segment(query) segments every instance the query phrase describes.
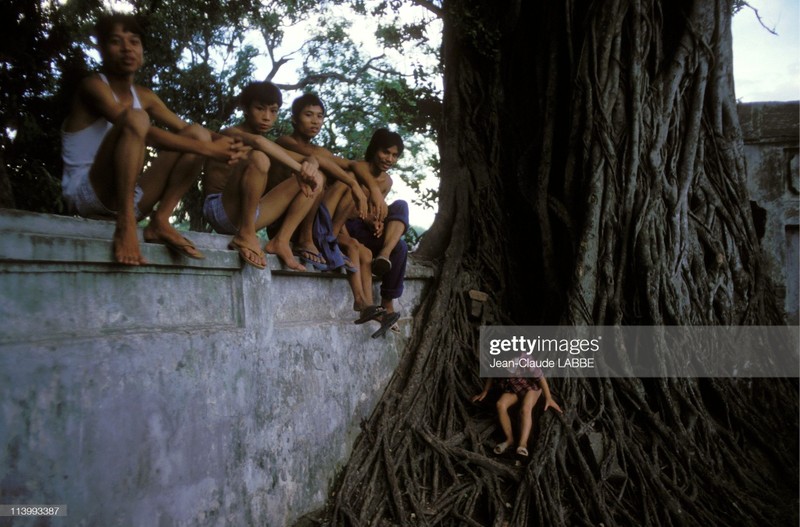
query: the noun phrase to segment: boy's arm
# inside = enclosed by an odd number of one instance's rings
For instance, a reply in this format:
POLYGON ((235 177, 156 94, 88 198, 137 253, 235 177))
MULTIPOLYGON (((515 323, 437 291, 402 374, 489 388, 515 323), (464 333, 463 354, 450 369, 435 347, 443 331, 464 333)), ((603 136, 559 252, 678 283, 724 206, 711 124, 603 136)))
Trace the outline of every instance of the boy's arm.
POLYGON ((301 143, 290 136, 281 136, 276 142, 282 147, 288 150, 304 156, 315 156, 319 161, 320 167, 322 171, 347 185, 350 189, 360 218, 364 219, 367 215, 368 203, 367 198, 362 190, 357 178, 353 176, 348 172, 351 162, 338 156, 336 156, 326 149, 316 146, 301 143))
POLYGON ((556 403, 552 397, 546 378, 543 376, 539 378, 539 383, 542 389, 543 393, 545 397, 545 406, 544 411, 547 411, 548 408, 552 408, 559 413, 563 413, 561 407, 556 403))
POLYGON ((245 132, 235 127, 221 130, 222 135, 230 136, 242 141, 246 145, 254 149, 260 150, 272 159, 282 164, 298 175, 299 180, 313 190, 322 183, 318 170, 321 164, 318 158, 314 156, 306 156, 300 159, 296 159, 286 150, 274 142, 260 135, 245 132))
MULTIPOLYGON (((147 137, 148 142, 161 149, 174 151, 194 153, 228 163, 233 163, 241 157, 240 144, 230 138, 222 138, 210 142, 202 141, 189 137, 179 135, 155 126, 150 126, 147 137)), ((178 131, 189 125, 167 108, 163 101, 149 89, 137 87, 136 88, 142 107, 155 122, 172 130, 178 131)), ((119 108, 118 116, 125 109, 114 100, 119 108)), ((109 95, 113 98, 109 88, 109 95)))
POLYGON ((350 168, 357 178, 365 184, 370 192, 370 203, 374 211, 375 215, 374 219, 382 222, 388 214, 388 207, 385 201, 385 196, 391 187, 391 181, 389 178, 389 187, 382 189, 375 177, 371 174, 368 163, 364 161, 359 161, 350 163, 350 168))

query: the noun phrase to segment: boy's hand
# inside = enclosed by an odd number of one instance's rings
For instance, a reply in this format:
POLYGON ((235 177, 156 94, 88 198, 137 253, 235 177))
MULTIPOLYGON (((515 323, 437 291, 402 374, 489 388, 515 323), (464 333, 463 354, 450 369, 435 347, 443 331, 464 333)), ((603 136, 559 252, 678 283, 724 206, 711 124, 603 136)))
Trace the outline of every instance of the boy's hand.
POLYGON ((360 186, 357 182, 351 186, 351 191, 354 203, 356 207, 359 218, 363 220, 367 218, 368 210, 368 203, 367 198, 360 186))
POLYGON ((316 188, 318 181, 319 163, 316 157, 312 156, 308 156, 303 161, 301 165, 300 175, 301 179, 309 184, 312 188, 316 188))
POLYGON ((377 194, 374 192, 370 194, 370 208, 373 213, 373 218, 381 222, 387 217, 388 213, 388 207, 382 194, 377 194))
POLYGON ((380 238, 382 236, 384 229, 385 225, 383 221, 375 220, 373 220, 372 223, 373 234, 376 238, 380 238))
POLYGON ((209 156, 219 161, 225 162, 231 165, 236 163, 246 155, 247 151, 241 141, 230 137, 219 137, 209 144, 209 156))
POLYGON ((317 159, 313 156, 306 157, 301 165, 301 169, 297 176, 300 187, 306 197, 310 196, 316 189, 321 187, 322 181, 322 177, 319 172, 319 164, 317 159))
POLYGON ((544 411, 546 412, 548 408, 552 408, 559 413, 563 413, 563 412, 560 406, 551 398, 547 398, 546 401, 544 411))

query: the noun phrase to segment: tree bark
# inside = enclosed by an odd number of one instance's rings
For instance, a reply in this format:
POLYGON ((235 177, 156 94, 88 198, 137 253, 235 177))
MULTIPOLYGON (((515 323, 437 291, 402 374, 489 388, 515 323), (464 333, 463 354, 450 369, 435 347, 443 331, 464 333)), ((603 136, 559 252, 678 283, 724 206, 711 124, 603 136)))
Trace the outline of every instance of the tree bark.
POLYGON ((725 1, 566 0, 545 2, 452 0, 443 2, 445 83, 440 212, 419 253, 440 263, 435 285, 414 319, 415 331, 390 384, 359 439, 332 500, 328 518, 333 525, 793 525, 797 523, 798 383, 779 379, 553 379, 550 383, 565 412, 562 417, 538 413, 529 466, 510 465, 489 454, 497 439, 494 410, 471 406, 469 398, 481 389, 477 373, 477 324, 469 319, 465 292, 475 288, 491 294, 483 323, 527 325, 772 325, 783 320, 761 262, 749 206, 731 69, 731 5, 725 1))

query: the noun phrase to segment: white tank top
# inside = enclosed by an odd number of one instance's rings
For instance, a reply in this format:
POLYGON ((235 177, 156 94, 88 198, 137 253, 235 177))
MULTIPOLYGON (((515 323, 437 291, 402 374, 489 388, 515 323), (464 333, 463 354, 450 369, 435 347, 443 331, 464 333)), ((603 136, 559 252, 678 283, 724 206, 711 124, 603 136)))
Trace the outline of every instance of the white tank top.
MULTIPOLYGON (((113 127, 112 123, 101 117, 84 129, 74 132, 66 132, 62 130, 62 158, 64 165, 62 179, 62 189, 65 196, 71 196, 83 176, 87 176, 101 143, 109 130, 113 127)), ((131 86, 131 91, 134 109, 141 109, 142 107, 134 86, 131 86)), ((104 74, 100 73, 100 78, 109 86, 108 80, 104 74)), ((115 93, 114 95, 115 100, 119 101, 115 93)))

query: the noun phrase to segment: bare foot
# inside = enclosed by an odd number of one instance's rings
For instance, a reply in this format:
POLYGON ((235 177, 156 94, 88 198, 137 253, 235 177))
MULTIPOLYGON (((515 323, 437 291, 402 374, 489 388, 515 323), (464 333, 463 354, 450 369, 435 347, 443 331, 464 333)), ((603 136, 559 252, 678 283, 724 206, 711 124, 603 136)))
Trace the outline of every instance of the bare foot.
POLYGON ((276 239, 271 239, 264 247, 265 252, 276 255, 286 266, 293 270, 300 271, 304 271, 307 269, 295 259, 290 246, 288 242, 283 241, 276 239))
POLYGON ((205 257, 194 245, 192 242, 183 236, 170 224, 151 219, 149 225, 144 229, 143 236, 145 241, 149 243, 161 243, 188 257, 196 259, 204 259, 205 257))
POLYGON ((146 259, 141 255, 137 234, 136 223, 121 222, 117 223, 113 238, 114 257, 117 262, 124 265, 131 265, 136 266, 147 263, 146 259))
POLYGON ((259 269, 264 269, 267 263, 266 258, 260 247, 260 243, 258 239, 255 235, 249 236, 244 236, 238 233, 229 244, 229 248, 237 250, 242 258, 247 263, 259 269))

